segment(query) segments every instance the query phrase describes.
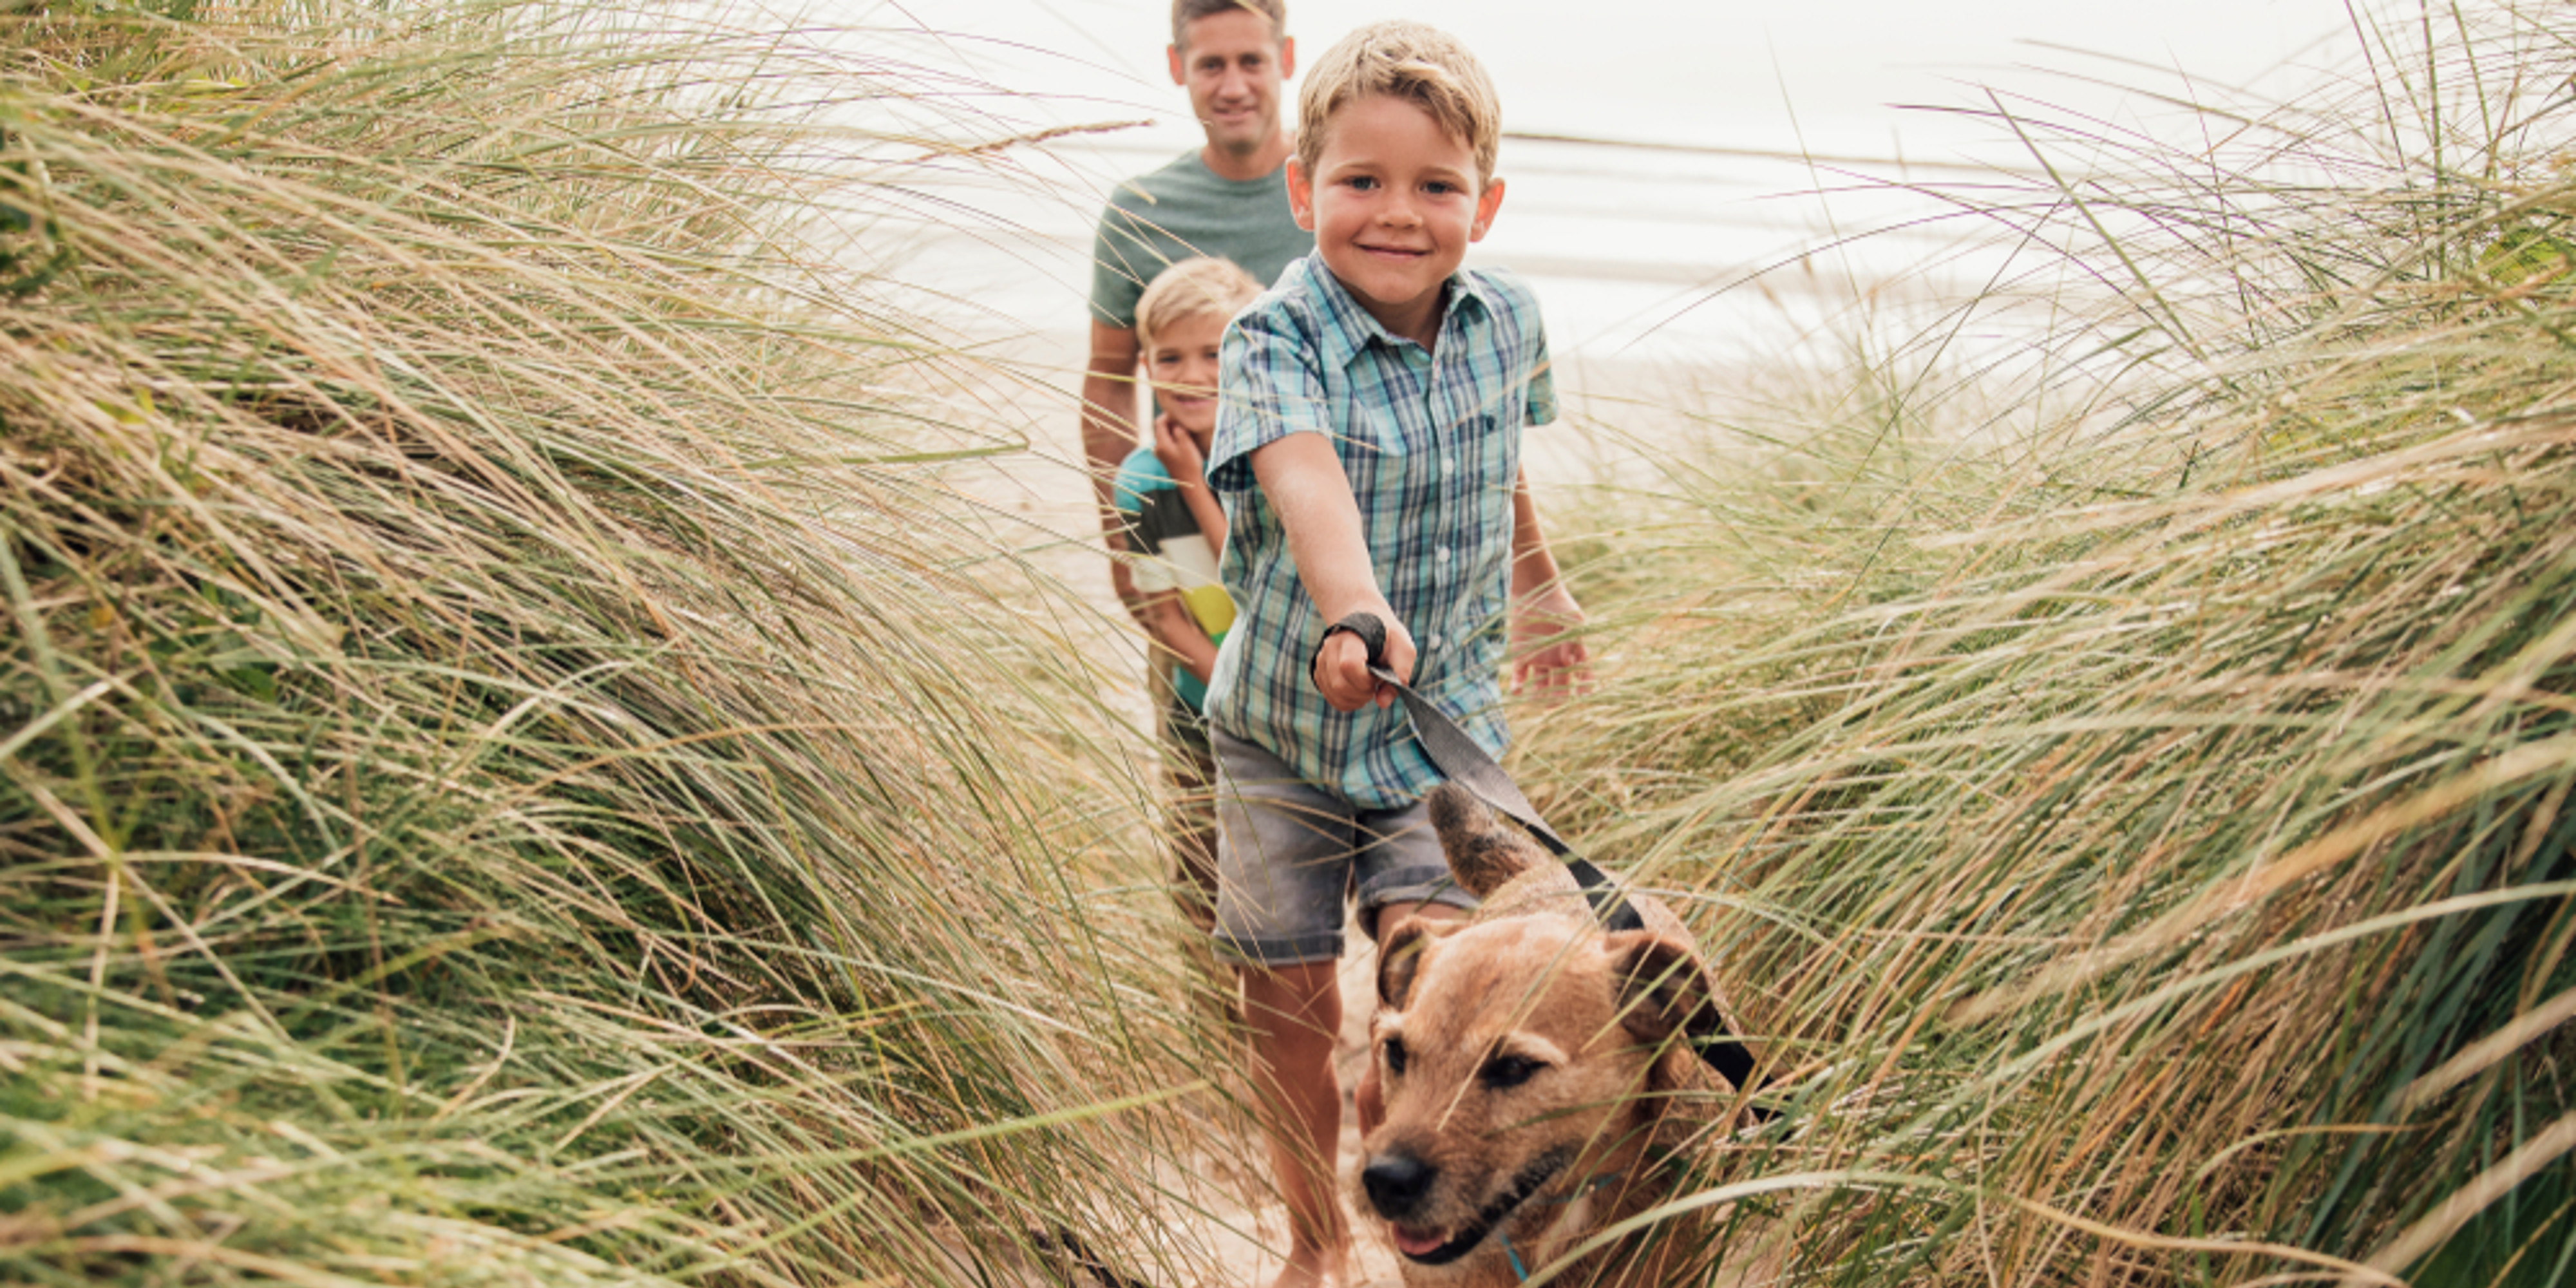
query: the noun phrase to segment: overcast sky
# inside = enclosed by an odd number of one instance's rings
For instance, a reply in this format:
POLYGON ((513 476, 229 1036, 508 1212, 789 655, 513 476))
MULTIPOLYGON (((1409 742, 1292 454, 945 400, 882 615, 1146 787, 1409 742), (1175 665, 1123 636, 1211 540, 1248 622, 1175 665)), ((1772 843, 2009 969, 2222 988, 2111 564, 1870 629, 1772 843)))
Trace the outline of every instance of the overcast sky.
MULTIPOLYGON (((2225 87, 2262 83, 2271 98, 2357 64, 2358 43, 2344 0, 1973 0, 1545 0, 1290 0, 1290 27, 1309 60, 1358 24, 1397 15, 1449 28, 1475 49, 1499 85, 1507 131, 1712 148, 1902 159, 1909 165, 1969 159, 2026 168, 2031 160, 2006 127, 1960 113, 1990 110, 1980 86, 1995 86, 2019 114, 2107 117, 2191 145, 2206 125, 2140 91, 2229 100, 2225 87)), ((1201 139, 1165 69, 1169 0, 803 0, 873 55, 959 74, 1002 92, 972 98, 1001 118, 965 127, 974 138, 1087 122, 1155 119, 1154 127, 1066 138, 1006 154, 1041 187, 969 189, 924 233, 916 269, 984 312, 982 327, 1078 325, 1100 192, 1201 139)), ((1914 228, 1904 191, 1848 182, 1849 169, 1722 155, 1505 143, 1501 169, 1513 183, 1505 216, 1476 256, 1542 279, 1554 334, 1565 346, 1620 350, 1649 334, 1685 348, 1742 331, 1745 320, 1703 303, 1713 290, 1807 246, 1875 227, 1914 228)), ((1919 260, 1928 242, 1872 237, 1856 251, 1864 277, 1919 260)), ((2390 0, 2354 0, 2363 13, 2411 27, 2417 11, 2390 0)), ((2052 162, 2082 161, 2080 144, 2052 140, 2052 162)), ((1728 294, 1756 314, 1767 307, 1754 290, 1728 294)), ((1945 236, 1955 223, 1933 222, 1920 232, 1945 236)))
MULTIPOLYGON (((1897 104, 1974 105, 1985 82, 2063 105, 2108 110, 2118 99, 2065 73, 2170 87, 2171 76, 2046 47, 2065 46, 2223 82, 2246 82, 2274 68, 2335 62, 2356 46, 2344 0, 2171 0, 2117 4, 2094 0, 1660 0, 1291 0, 1291 28, 1310 58, 1357 24, 1383 17, 1417 17, 1456 32, 1486 61, 1502 90, 1509 129, 1735 147, 1792 147, 1801 133, 1814 150, 1885 149, 1900 133, 1908 150, 1940 147, 1953 137, 1936 117, 1898 111, 1897 104)), ((953 45, 962 58, 1006 84, 1068 97, 1058 108, 1070 120, 1095 104, 1105 117, 1129 108, 1171 117, 1181 101, 1163 70, 1169 5, 1150 0, 827 0, 830 13, 879 24, 914 23, 967 37, 953 45)))

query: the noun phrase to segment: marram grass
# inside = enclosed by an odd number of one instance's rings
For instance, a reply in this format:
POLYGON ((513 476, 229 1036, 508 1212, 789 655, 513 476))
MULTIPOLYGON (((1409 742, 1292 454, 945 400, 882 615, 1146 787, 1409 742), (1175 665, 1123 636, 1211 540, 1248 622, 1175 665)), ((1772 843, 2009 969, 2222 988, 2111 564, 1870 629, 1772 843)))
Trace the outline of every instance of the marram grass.
POLYGON ((1146 1227, 1149 1200, 1122 1161, 1168 1148, 1147 1105, 1195 1076, 1158 903, 1081 898, 1130 861, 1146 795, 1089 666, 1016 621, 1060 595, 983 538, 934 462, 997 447, 922 396, 960 377, 937 339, 882 309, 845 236, 903 214, 908 176, 1007 131, 876 60, 655 7, 50 4, 0 8, 0 709, 0 1275, 23 1282, 979 1283, 1040 1231, 1115 1241, 1146 1227))
POLYGON ((1696 902, 1721 974, 1767 1047, 1785 1120, 1724 1149, 1691 1203, 1740 1198, 1730 1260, 1832 1284, 2566 1283, 2576 1272, 2576 854, 2576 219, 2575 64, 2561 7, 2472 5, 2364 23, 2350 81, 2278 109, 2200 98, 2172 147, 2137 129, 1997 98, 1994 128, 2028 143, 2035 180, 1955 197, 1985 227, 1994 287, 1904 343, 1863 349, 1843 383, 1725 425, 1772 448, 1692 453, 1576 544, 1610 657, 1591 700, 1524 716, 1523 770, 1571 836, 1696 902))

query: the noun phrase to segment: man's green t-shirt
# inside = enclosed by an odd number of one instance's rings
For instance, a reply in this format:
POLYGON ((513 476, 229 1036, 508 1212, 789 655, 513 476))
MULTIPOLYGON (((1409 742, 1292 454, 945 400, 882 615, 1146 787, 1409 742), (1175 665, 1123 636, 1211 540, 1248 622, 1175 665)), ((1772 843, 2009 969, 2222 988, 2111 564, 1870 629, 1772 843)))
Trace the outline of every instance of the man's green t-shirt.
POLYGON ((1253 180, 1229 180, 1212 173, 1194 149, 1161 168, 1127 181, 1114 190, 1099 222, 1095 243, 1091 302, 1096 320, 1118 327, 1133 327, 1135 306, 1145 286, 1167 266, 1202 254, 1230 259, 1263 285, 1274 282, 1287 264, 1313 249, 1313 234, 1297 226, 1289 208, 1283 169, 1253 180))

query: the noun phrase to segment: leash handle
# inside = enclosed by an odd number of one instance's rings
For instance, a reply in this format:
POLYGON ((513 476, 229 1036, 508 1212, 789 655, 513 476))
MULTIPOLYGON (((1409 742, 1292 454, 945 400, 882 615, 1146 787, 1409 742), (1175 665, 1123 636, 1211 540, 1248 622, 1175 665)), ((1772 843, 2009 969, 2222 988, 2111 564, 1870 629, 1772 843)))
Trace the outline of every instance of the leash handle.
MULTIPOLYGON (((1371 676, 1393 688, 1401 699, 1416 736, 1434 765, 1449 779, 1466 788, 1496 812, 1520 824, 1533 839, 1562 860, 1581 888, 1597 919, 1612 931, 1643 930, 1643 918, 1603 871, 1578 854, 1542 821, 1508 774, 1447 715, 1392 673, 1385 663, 1386 625, 1372 613, 1360 611, 1348 615, 1326 627, 1309 662, 1310 680, 1325 641, 1342 632, 1357 636, 1365 646, 1371 676)), ((1756 1060, 1738 1037, 1722 1031, 1694 1038, 1692 1044, 1700 1058, 1738 1090, 1751 1087, 1756 1060)), ((1749 1109, 1757 1120, 1768 1120, 1777 1112, 1758 1104, 1749 1109)))
POLYGON ((1373 614, 1361 610, 1348 615, 1326 627, 1310 660, 1310 672, 1319 660, 1324 641, 1344 632, 1358 637, 1367 650, 1371 676, 1393 688, 1402 700, 1415 733, 1430 758, 1446 777, 1469 789, 1490 808, 1520 824, 1534 840, 1564 861, 1598 916, 1612 931, 1642 929, 1642 920, 1605 873, 1579 855, 1543 821, 1502 768, 1433 703, 1392 674, 1383 661, 1388 628, 1373 614))
POLYGON ((1400 684, 1387 665, 1385 651, 1388 635, 1386 625, 1374 614, 1364 611, 1355 611, 1330 625, 1324 630, 1309 661, 1310 678, 1319 660, 1324 644, 1337 634, 1353 634, 1364 644, 1368 669, 1372 676, 1390 684, 1400 684))

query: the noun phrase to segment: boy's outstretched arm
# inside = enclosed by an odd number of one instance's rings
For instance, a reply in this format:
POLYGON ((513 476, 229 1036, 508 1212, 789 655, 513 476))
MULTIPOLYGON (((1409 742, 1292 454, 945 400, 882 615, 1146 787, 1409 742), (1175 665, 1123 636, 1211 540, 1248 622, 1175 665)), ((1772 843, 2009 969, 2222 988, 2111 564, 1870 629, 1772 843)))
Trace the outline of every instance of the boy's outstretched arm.
POLYGON ((1539 695, 1554 698, 1588 684, 1588 647, 1578 631, 1585 621, 1582 610, 1560 580, 1560 573, 1540 526, 1524 465, 1514 488, 1510 638, 1515 692, 1535 681, 1539 695))
MULTIPOLYGON (((1327 624, 1356 611, 1369 611, 1387 625, 1386 666, 1401 680, 1410 680, 1416 648, 1407 628, 1399 621, 1376 582, 1357 507, 1339 458, 1323 434, 1298 431, 1253 449, 1248 458, 1261 490, 1280 519, 1300 581, 1327 624)), ((1396 695, 1368 675, 1365 645, 1347 632, 1325 640, 1311 676, 1328 703, 1340 712, 1356 711, 1372 700, 1386 707, 1396 695)))

